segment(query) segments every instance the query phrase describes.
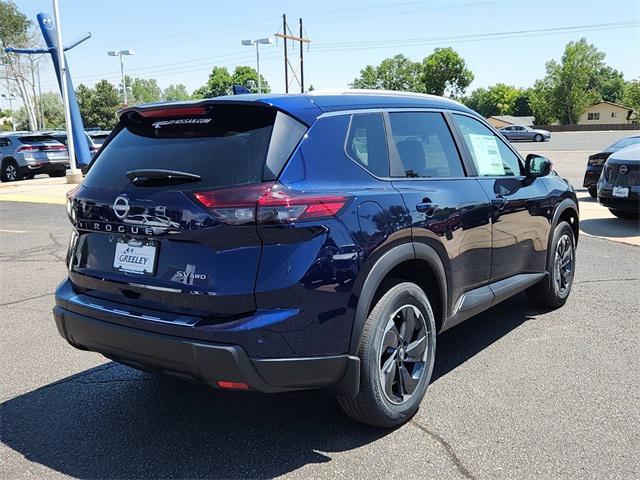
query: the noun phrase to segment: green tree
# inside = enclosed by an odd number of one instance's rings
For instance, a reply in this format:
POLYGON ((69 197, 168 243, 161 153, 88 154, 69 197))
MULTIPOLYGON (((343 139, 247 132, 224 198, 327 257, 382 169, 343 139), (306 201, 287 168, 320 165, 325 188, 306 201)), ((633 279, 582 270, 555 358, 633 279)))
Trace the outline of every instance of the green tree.
POLYGON ((423 92, 423 88, 421 84, 421 64, 417 62, 413 62, 402 54, 399 54, 391 58, 384 59, 378 67, 369 65, 360 71, 360 77, 355 79, 352 85, 355 88, 372 89, 380 89, 404 91, 423 92))
POLYGON ((600 94, 600 98, 603 100, 618 103, 622 101, 624 95, 626 83, 625 84, 623 73, 616 70, 608 66, 604 66, 596 76, 597 83, 596 87, 600 94))
POLYGON ((44 122, 44 127, 48 129, 63 129, 65 126, 64 110, 61 98, 59 94, 52 92, 45 92, 39 99, 43 111, 45 123, 44 122))
POLYGON ((142 103, 152 103, 160 101, 162 98, 162 91, 158 85, 156 80, 154 79, 131 78, 126 76, 126 82, 128 89, 131 93, 131 95, 128 99, 129 105, 134 105, 142 103))
POLYGON ((207 84, 199 88, 194 92, 194 96, 201 98, 209 98, 226 95, 233 82, 231 75, 226 67, 214 67, 208 78, 207 84))
POLYGON ((76 88, 76 93, 83 121, 85 127, 96 127, 102 129, 110 129, 114 127, 117 121, 116 114, 121 105, 120 95, 117 89, 110 83, 106 80, 100 80, 92 89, 81 84, 76 88))
POLYGON ((171 101, 177 101, 188 100, 192 98, 188 92, 184 84, 177 84, 175 85, 171 84, 164 90, 163 95, 164 100, 171 101))
MULTIPOLYGON (((258 76, 257 72, 254 68, 247 66, 237 66, 234 71, 232 77, 232 85, 240 85, 246 87, 253 93, 258 93, 258 76)), ((261 74, 260 76, 262 93, 269 93, 271 90, 269 84, 261 74)))
POLYGON ((520 89, 513 103, 512 115, 517 116, 532 116, 533 114, 530 103, 531 89, 520 89))
POLYGON ((566 46, 560 63, 553 60, 547 62, 545 82, 549 84, 551 91, 551 98, 555 105, 555 115, 562 124, 576 124, 580 116, 591 105, 600 98, 598 90, 599 82, 599 74, 605 66, 603 61, 606 54, 599 51, 591 44, 587 43, 586 39, 583 38, 576 42, 569 42, 566 46))
POLYGON ((477 112, 486 117, 497 115, 513 115, 515 111, 516 101, 523 90, 503 83, 499 83, 486 88, 479 88, 475 90, 467 97, 463 98, 463 103, 477 112))
POLYGON ((531 109, 534 116, 534 123, 540 125, 550 124, 557 120, 556 114, 557 110, 553 94, 553 86, 549 78, 536 80, 532 89, 530 90, 529 99, 531 109))
POLYGON ((5 52, 6 47, 34 47, 38 44, 32 23, 18 8, 14 2, 10 1, 0 0, 0 78, 6 79, 8 88, 14 93, 18 94, 22 101, 27 118, 29 128, 35 130, 37 126, 35 102, 35 87, 32 81, 32 73, 34 64, 29 56, 5 52))
POLYGON ((436 48, 434 52, 423 60, 422 65, 422 79, 424 86, 422 91, 432 94, 442 96, 446 95, 454 98, 460 97, 473 80, 474 76, 470 69, 468 69, 464 60, 455 50, 450 47, 444 48, 436 48))
POLYGON ((632 118, 636 121, 640 121, 640 79, 636 79, 631 81, 626 85, 624 93, 623 100, 624 105, 634 110, 632 118))

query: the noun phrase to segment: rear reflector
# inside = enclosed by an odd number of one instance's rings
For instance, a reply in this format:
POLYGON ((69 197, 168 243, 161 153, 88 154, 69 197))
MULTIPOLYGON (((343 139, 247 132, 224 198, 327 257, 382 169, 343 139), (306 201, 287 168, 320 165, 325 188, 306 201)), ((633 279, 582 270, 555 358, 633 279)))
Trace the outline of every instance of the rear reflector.
POLYGON ((224 381, 220 380, 216 382, 219 388, 225 389, 244 390, 248 390, 249 388, 248 384, 240 382, 224 381))
POLYGON ((291 191, 280 185, 269 183, 263 183, 243 187, 195 193, 195 198, 206 207, 221 221, 228 224, 239 225, 256 222, 260 224, 279 224, 333 217, 347 204, 348 197, 335 195, 309 195, 291 191))

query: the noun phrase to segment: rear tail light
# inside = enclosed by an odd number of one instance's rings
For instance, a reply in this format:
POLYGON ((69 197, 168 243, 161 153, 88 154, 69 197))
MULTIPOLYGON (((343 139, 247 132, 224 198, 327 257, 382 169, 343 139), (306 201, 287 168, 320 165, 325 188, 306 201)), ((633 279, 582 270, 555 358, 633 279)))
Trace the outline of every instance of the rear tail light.
POLYGON ((256 222, 260 224, 283 224, 302 221, 333 217, 344 207, 348 200, 347 196, 333 195, 310 195, 292 191, 282 186, 271 183, 260 184, 237 188, 195 193, 195 198, 206 207, 221 221, 228 224, 236 225, 247 224, 256 222))
POLYGON ((18 148, 16 152, 21 152, 52 151, 61 151, 66 150, 66 146, 61 144, 62 145, 42 145, 38 146, 30 145, 25 145, 18 148))

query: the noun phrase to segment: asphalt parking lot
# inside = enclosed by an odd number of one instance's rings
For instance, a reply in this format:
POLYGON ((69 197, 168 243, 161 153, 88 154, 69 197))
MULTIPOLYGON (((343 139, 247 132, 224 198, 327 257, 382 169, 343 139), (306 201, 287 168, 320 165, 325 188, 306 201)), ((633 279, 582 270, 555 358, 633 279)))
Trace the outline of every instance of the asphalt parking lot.
MULTIPOLYGON (((331 396, 323 391, 267 396, 213 391, 199 386, 158 378, 113 363, 96 354, 75 350, 58 336, 51 315, 54 288, 65 275, 64 257, 70 229, 63 206, 0 200, 0 323, 0 478, 274 478, 477 478, 563 478, 640 478, 640 387, 637 380, 640 369, 640 247, 583 232, 578 245, 576 276, 572 294, 565 308, 549 312, 532 309, 521 294, 439 336, 433 381, 420 411, 406 426, 390 431, 376 430, 356 423, 343 416, 331 396)), ((516 144, 521 151, 537 150, 553 159, 557 170, 575 183, 588 154, 613 142, 603 136, 581 138, 580 150, 567 151, 565 136, 553 136, 558 140, 543 144, 516 144)), ((631 236, 640 234, 638 223, 599 216, 608 235, 618 227, 631 236)))

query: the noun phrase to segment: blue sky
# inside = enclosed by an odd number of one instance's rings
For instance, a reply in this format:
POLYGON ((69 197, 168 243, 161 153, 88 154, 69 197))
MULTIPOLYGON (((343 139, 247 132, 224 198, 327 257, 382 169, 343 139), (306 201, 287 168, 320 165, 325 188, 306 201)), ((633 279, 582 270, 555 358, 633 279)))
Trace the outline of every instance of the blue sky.
MULTIPOLYGON (((566 43, 584 36, 606 54, 606 63, 624 72, 626 79, 640 78, 640 3, 636 0, 422 0, 336 2, 326 1, 274 1, 253 2, 170 0, 60 0, 63 35, 68 42, 89 31, 93 38, 68 53, 68 59, 75 84, 92 84, 103 78, 119 83, 119 64, 116 58, 106 56, 107 50, 128 48, 136 51, 135 56, 126 58, 125 69, 132 76, 157 79, 161 87, 174 83, 184 83, 190 91, 204 84, 212 66, 255 65, 255 50, 240 44, 241 39, 271 36, 281 28, 281 15, 286 12, 292 29, 298 30, 298 17, 303 17, 306 34, 312 41, 305 53, 305 80, 318 88, 346 88, 366 64, 378 64, 383 58, 401 53, 415 60, 421 59, 438 47, 451 46, 459 52, 476 75, 471 89, 500 82, 526 87, 544 75, 544 63, 552 58, 559 59, 566 43), (517 38, 486 37, 484 33, 521 32, 517 38), (602 25, 635 21, 635 26, 623 28, 602 25), (539 31, 559 28, 572 30, 544 32, 539 31)), ((261 46, 261 71, 276 92, 284 91, 283 45, 261 46)), ((18 0, 17 5, 32 20, 38 12, 52 12, 51 0, 18 0)), ((56 86, 51 67, 47 67, 42 74, 43 90, 54 90, 56 86)), ((297 49, 291 59, 297 61, 297 49)))

